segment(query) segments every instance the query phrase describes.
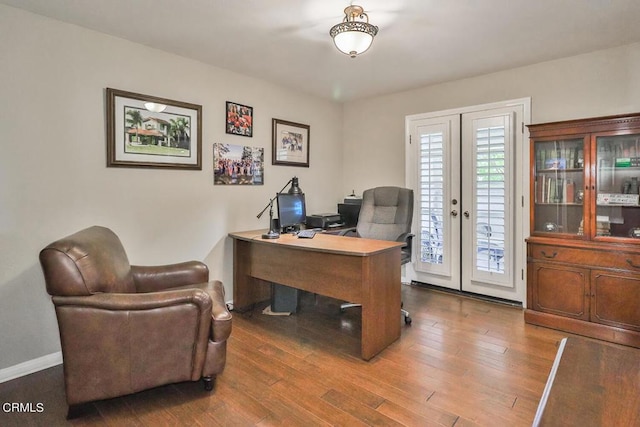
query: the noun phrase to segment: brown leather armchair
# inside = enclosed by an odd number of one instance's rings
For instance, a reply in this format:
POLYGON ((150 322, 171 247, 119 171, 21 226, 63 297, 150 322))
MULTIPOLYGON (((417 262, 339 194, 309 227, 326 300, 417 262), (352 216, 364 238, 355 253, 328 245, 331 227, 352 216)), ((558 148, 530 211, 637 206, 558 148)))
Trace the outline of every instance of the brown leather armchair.
POLYGON ((69 406, 128 394, 170 383, 203 379, 206 390, 212 390, 214 377, 223 371, 226 360, 226 340, 230 336, 232 317, 225 304, 223 283, 216 281, 208 282, 209 271, 205 264, 195 261, 169 265, 148 267, 131 265, 119 239, 110 229, 93 226, 52 243, 40 252, 40 262, 45 276, 46 286, 55 307, 60 332, 67 402, 69 406))

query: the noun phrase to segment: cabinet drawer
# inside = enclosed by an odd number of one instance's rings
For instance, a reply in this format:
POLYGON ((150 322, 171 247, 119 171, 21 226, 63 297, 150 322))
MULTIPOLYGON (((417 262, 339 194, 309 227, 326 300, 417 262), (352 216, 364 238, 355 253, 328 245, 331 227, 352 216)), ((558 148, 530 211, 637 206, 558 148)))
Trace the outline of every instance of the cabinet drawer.
POLYGON ((557 262, 567 263, 587 267, 598 267, 628 270, 640 274, 640 254, 619 251, 615 251, 562 247, 549 245, 531 244, 528 247, 528 256, 533 260, 557 262))

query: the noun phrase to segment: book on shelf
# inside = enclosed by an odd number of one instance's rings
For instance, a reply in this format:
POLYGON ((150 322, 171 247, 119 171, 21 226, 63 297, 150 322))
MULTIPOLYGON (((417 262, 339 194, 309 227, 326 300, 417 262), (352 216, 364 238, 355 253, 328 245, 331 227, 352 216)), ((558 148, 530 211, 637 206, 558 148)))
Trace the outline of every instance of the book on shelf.
POLYGON ((630 167, 631 165, 631 160, 630 158, 616 157, 615 160, 615 166, 618 167, 630 167))
POLYGON ((549 203, 554 203, 556 199, 556 186, 555 184, 556 178, 549 178, 547 184, 547 198, 546 202, 549 203))
POLYGON ((584 152, 581 145, 574 146, 572 143, 570 147, 563 144, 561 146, 550 148, 536 148, 536 165, 539 170, 546 169, 556 170, 557 169, 581 169, 584 165, 584 152))
POLYGON ((575 201, 575 183, 573 180, 567 179, 563 190, 564 200, 567 203, 574 203, 575 201))
POLYGON ((536 202, 540 203, 544 203, 545 201, 544 197, 545 191, 544 192, 545 184, 545 174, 541 174, 536 177, 535 190, 536 198, 536 202))
POLYGON ((538 203, 575 203, 576 183, 572 179, 552 176, 548 176, 545 174, 540 174, 536 177, 535 186, 535 201, 538 203))

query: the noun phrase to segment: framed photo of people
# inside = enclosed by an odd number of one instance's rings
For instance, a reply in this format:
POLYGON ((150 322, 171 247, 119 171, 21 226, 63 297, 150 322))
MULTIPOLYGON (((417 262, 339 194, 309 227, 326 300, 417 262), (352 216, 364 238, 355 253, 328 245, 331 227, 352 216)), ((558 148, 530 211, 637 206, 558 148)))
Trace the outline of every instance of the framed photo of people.
POLYGON ((227 134, 240 135, 240 136, 251 137, 253 136, 253 107, 248 106, 228 101, 226 103, 226 124, 225 128, 227 134))
POLYGON ((272 122, 272 165, 285 165, 292 166, 309 167, 310 130, 310 126, 303 124, 286 121, 274 118, 272 122))
POLYGON ((220 143, 213 143, 214 179, 214 185, 263 185, 264 181, 264 148, 220 143))
POLYGON ((202 137, 202 106, 168 99, 107 88, 106 92, 107 110, 107 167, 142 167, 149 168, 202 169, 201 157, 202 137))

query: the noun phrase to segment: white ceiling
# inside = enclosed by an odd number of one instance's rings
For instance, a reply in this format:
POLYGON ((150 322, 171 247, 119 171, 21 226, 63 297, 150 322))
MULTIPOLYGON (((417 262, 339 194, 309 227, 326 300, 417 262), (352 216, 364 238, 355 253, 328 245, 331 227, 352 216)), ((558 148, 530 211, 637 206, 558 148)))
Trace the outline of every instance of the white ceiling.
POLYGON ((369 15, 370 23, 379 27, 379 32, 368 52, 354 60, 338 52, 328 34, 329 28, 342 20, 348 0, 0 0, 5 4, 122 38, 294 89, 338 101, 346 101, 405 90, 622 45, 640 41, 640 0, 355 0, 369 15))

